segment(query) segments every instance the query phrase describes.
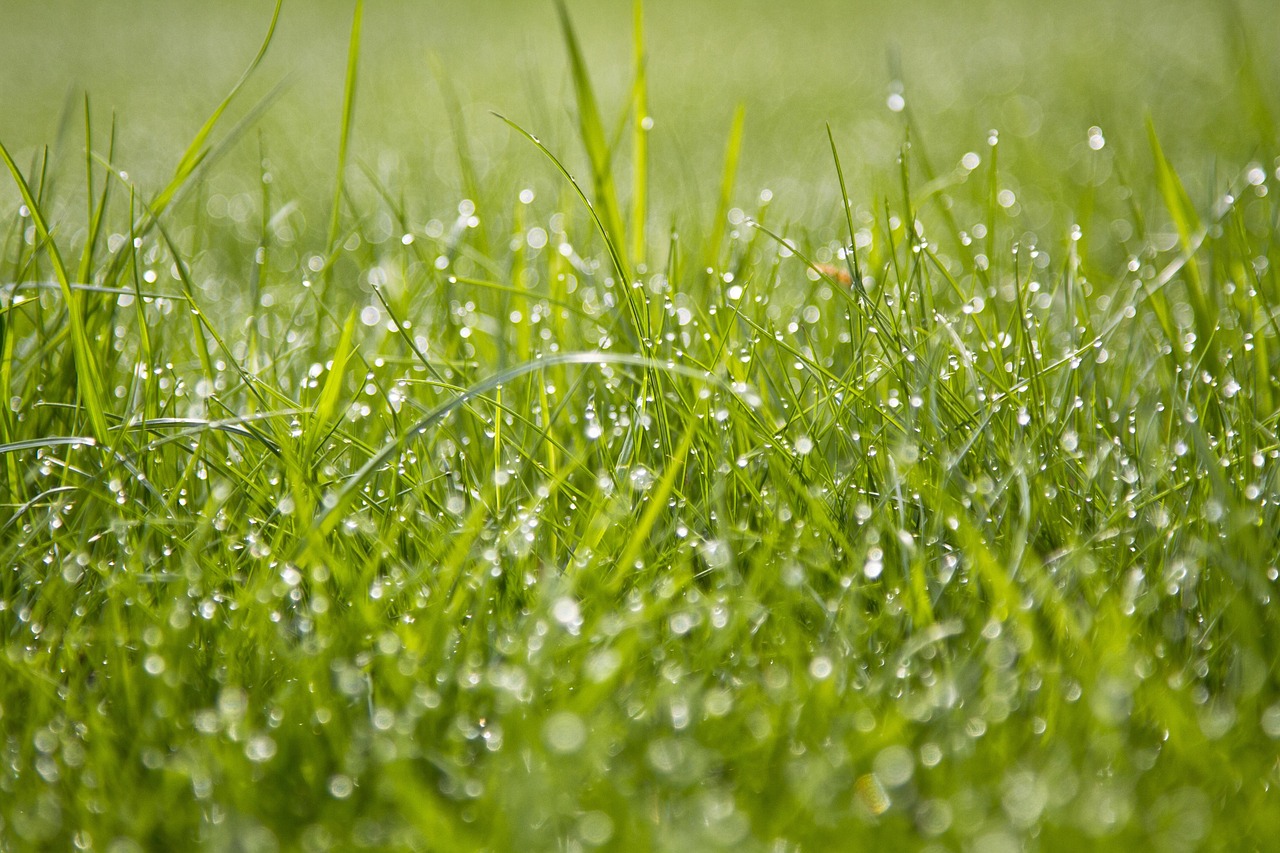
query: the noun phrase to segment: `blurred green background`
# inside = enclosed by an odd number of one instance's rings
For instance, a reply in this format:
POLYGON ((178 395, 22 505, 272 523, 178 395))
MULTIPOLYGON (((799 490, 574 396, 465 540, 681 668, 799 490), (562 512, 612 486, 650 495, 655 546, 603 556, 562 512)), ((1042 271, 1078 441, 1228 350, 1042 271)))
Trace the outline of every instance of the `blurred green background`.
MULTIPOLYGON (((1149 171, 1143 116, 1152 114, 1169 153, 1203 203, 1218 176, 1276 148, 1269 101, 1280 71, 1272 46, 1280 42, 1280 13, 1274 0, 1159 0, 1026 3, 1015 0, 917 0, 896 3, 649 0, 647 5, 655 208, 662 216, 685 204, 708 208, 718 185, 723 145, 736 104, 745 102, 748 117, 738 191, 748 201, 767 186, 788 217, 830 216, 836 193, 823 124, 830 121, 844 150, 856 201, 894 190, 894 166, 907 114, 917 125, 915 153, 947 173, 967 151, 984 152, 989 128, 1001 130, 1001 159, 1031 227, 1066 228, 1083 189, 1102 182, 1114 168, 1149 171), (1108 145, 1097 157, 1087 144, 1089 127, 1101 127, 1108 145), (908 112, 891 112, 886 98, 901 89, 908 112)), ((455 206, 460 195, 454 136, 431 57, 459 95, 472 154, 486 186, 555 179, 528 146, 488 113, 497 109, 541 137, 575 169, 582 169, 563 48, 551 0, 442 2, 371 1, 367 4, 353 156, 405 191, 410 210, 425 216, 455 206)), ((269 19, 272 4, 263 0, 210 3, 70 0, 48 3, 4 1, 0 8, 0 137, 24 164, 65 126, 61 147, 74 163, 82 146, 80 95, 90 92, 99 129, 116 113, 120 128, 117 162, 148 187, 168 176, 182 148, 251 58, 269 19)), ((231 120, 283 80, 288 89, 258 126, 279 180, 306 205, 325 204, 332 185, 352 2, 286 2, 275 44, 231 120)), ((631 72, 631 3, 569 0, 608 120, 621 116, 631 72)), ((258 148, 252 133, 212 176, 215 189, 252 188, 258 148)), ((6 185, 2 198, 16 205, 16 194, 6 185)))

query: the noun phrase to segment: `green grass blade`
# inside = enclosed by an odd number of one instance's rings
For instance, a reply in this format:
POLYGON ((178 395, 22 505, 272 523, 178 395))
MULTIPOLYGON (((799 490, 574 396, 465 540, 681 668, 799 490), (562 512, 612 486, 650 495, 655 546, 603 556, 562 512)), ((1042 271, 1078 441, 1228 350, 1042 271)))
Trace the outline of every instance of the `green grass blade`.
MULTIPOLYGON (((326 242, 327 249, 331 254, 336 248, 341 220, 341 209, 345 183, 345 174, 350 140, 353 127, 358 72, 363 9, 363 0, 357 0, 352 23, 347 61, 337 165, 333 198, 326 242)), ((326 279, 333 267, 330 263, 325 269, 326 279)))
POLYGON ((1154 162, 1156 181, 1167 209, 1172 219, 1184 251, 1188 249, 1194 237, 1203 227, 1199 217, 1181 180, 1164 153, 1152 118, 1148 116, 1146 123, 1148 138, 1154 162))
POLYGON ((686 460, 698 434, 699 419, 691 414, 679 444, 668 458, 667 467, 661 479, 646 497, 646 508, 630 532, 629 538, 615 565, 611 587, 615 592, 624 581, 632 566, 649 542, 649 536, 662 512, 667 509, 668 499, 684 469, 686 460))
POLYGON ((74 290, 66 267, 38 202, 26 180, 5 146, 0 142, 0 155, 9 171, 29 211, 38 235, 54 267, 55 273, 68 314, 78 389, 95 438, 104 440, 108 434, 97 359, 91 348, 83 317, 81 298, 74 290))
POLYGON ((503 115, 495 113, 497 117, 533 144, 553 163, 564 178, 569 181, 580 199, 587 208, 604 242, 633 322, 632 332, 637 342, 647 337, 647 315, 641 312, 640 307, 637 303, 638 298, 629 284, 626 262, 611 234, 610 230, 591 200, 560 160, 537 138, 503 115))
POLYGON ((314 421, 318 432, 326 431, 336 412, 346 373, 346 366, 353 352, 352 344, 356 318, 353 310, 344 324, 339 340, 332 357, 332 362, 325 382, 316 400, 314 408, 314 421))
POLYGON ((865 302, 866 297, 856 249, 856 232, 854 224, 852 207, 844 173, 830 123, 825 126, 841 193, 841 201, 849 239, 846 249, 846 261, 851 277, 851 282, 855 290, 865 302))
POLYGON ((563 36, 569 54, 571 74, 578 108, 580 137, 589 159, 597 203, 602 221, 616 247, 622 282, 626 284, 630 279, 630 266, 624 253, 626 248, 626 236, 612 173, 612 154, 580 44, 563 0, 557 0, 557 8, 563 36))
POLYGON ((745 124, 745 104, 741 103, 736 108, 725 148, 724 163, 717 205, 705 252, 704 260, 706 268, 715 269, 719 268, 725 226, 735 184, 745 124))
MULTIPOLYGON (((110 188, 113 182, 109 180, 105 181, 96 206, 93 202, 93 191, 92 168, 94 160, 92 153, 92 134, 90 120, 89 100, 86 93, 85 103, 86 159, 86 195, 88 202, 88 234, 83 247, 76 280, 80 282, 88 282, 92 273, 95 251, 101 233, 110 196, 110 188)), ((116 121, 113 114, 107 153, 108 162, 113 159, 116 141, 116 121)))
MULTIPOLYGON (((1174 224, 1183 253, 1189 256, 1193 254, 1204 234, 1204 226, 1179 176, 1164 153, 1152 118, 1148 115, 1146 127, 1154 164, 1156 181, 1166 208, 1174 224)), ((1215 315, 1210 305, 1202 282, 1198 263, 1193 260, 1184 267, 1186 283, 1195 319, 1199 346, 1211 348, 1210 343, 1214 331, 1215 315)), ((1216 359, 1210 359, 1210 369, 1216 369, 1216 359)))
POLYGON ((219 120, 264 58, 273 39, 284 0, 276 0, 267 32, 255 56, 236 83, 201 127, 186 149, 170 182, 152 202, 150 206, 156 213, 162 213, 207 155, 205 144, 219 120))
POLYGON ((648 193, 649 175, 649 136, 651 121, 649 114, 647 79, 647 58, 644 33, 644 0, 635 0, 633 7, 633 30, 635 71, 632 98, 634 111, 633 124, 633 175, 631 229, 631 259, 637 263, 646 263, 648 250, 647 243, 648 193))
POLYGON ((84 98, 83 106, 85 141, 85 168, 87 215, 86 219, 90 230, 90 236, 86 239, 76 279, 82 282, 87 280, 87 270, 90 265, 94 240, 93 226, 95 217, 93 182, 92 132, 91 113, 89 96, 86 91, 84 98))
MULTIPOLYGON (((471 145, 471 138, 463 109, 451 76, 445 69, 438 56, 433 54, 430 58, 431 68, 442 98, 451 129, 464 196, 478 203, 481 197, 481 189, 471 145)), ((473 230, 475 244, 481 253, 487 255, 489 251, 485 227, 486 220, 482 216, 480 225, 473 230)))

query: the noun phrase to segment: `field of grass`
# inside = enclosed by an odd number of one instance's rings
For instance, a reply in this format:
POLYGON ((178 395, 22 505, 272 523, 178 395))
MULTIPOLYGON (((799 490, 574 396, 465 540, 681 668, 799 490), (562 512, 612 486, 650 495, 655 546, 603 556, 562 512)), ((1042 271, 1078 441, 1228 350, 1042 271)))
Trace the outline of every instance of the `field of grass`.
POLYGON ((1047 4, 943 0, 858 9, 844 2, 398 3, 195 4, 5 4, 0 32, 0 398, 0 850, 883 850, 978 851, 1267 849, 1280 834, 1280 246, 1279 13, 1265 0, 1047 4))

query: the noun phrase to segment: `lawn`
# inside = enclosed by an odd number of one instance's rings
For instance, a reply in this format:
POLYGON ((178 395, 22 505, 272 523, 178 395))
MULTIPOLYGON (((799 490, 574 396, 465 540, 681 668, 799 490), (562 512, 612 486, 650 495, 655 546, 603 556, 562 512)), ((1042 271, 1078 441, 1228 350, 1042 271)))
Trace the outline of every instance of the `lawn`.
POLYGON ((1280 245, 1280 15, 1271 2, 926 0, 893 4, 554 0, 174 4, 69 2, 0 9, 0 780, 0 850, 885 850, 980 851, 1268 849, 1280 835, 1280 245))

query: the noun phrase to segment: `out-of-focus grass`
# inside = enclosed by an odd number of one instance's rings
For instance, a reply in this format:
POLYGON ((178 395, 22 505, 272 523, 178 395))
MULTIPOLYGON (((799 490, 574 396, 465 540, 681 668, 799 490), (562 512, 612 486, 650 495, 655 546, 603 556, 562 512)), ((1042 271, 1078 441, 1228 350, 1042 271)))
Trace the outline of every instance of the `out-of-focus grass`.
MULTIPOLYGON (((991 127, 1004 134, 1003 158, 1023 184, 1035 219, 1065 227, 1080 185, 1098 177, 1085 155, 1088 127, 1101 126, 1111 150, 1130 158, 1146 149, 1141 116, 1150 109, 1176 158, 1191 157, 1190 180, 1199 186, 1211 167, 1202 153, 1245 160, 1256 143, 1248 88, 1241 85, 1233 45, 1240 30, 1251 40, 1260 82, 1273 86, 1279 69, 1267 46, 1280 40, 1280 18, 1266 0, 1213 5, 1189 0, 1117 4, 1098 0, 1034 5, 996 0, 853 4, 828 0, 801 4, 749 1, 733 3, 654 2, 649 8, 656 198, 710 206, 704 175, 717 172, 720 143, 737 104, 747 104, 742 188, 778 190, 783 211, 802 217, 830 209, 834 193, 826 163, 822 125, 829 121, 846 145, 853 182, 887 173, 903 137, 900 119, 885 109, 886 98, 901 85, 935 169, 946 170, 966 151, 979 149, 991 127)), ((495 109, 541 133, 557 150, 572 144, 571 96, 553 14, 547 4, 479 0, 468 4, 383 2, 368 9, 362 76, 362 118, 354 152, 417 188, 423 201, 458 194, 458 172, 448 120, 429 59, 433 55, 462 99, 469 144, 478 172, 499 182, 527 172, 532 157, 487 112, 495 109)), ((103 121, 109 108, 121 111, 121 155, 136 176, 156 180, 205 115, 204 108, 226 90, 255 41, 262 5, 238 0, 199 7, 128 0, 122 3, 7 4, 0 40, 0 76, 6 92, 0 137, 19 153, 53 139, 67 98, 78 115, 79 91, 93 92, 103 121)), ((329 167, 336 147, 348 4, 324 1, 286 7, 278 39, 254 88, 259 95, 287 76, 290 89, 262 122, 269 138, 289 139, 273 155, 312 173, 329 167)), ((619 104, 629 77, 629 5, 588 1, 576 10, 588 58, 604 103, 619 104)), ((305 199, 327 201, 326 190, 305 185, 295 188, 305 199)), ((231 170, 217 179, 234 185, 252 170, 231 170)))
POLYGON ((1280 284, 1277 279, 1275 12, 1243 2, 1237 19, 1209 4, 915 3, 856 13, 830 2, 789 9, 753 2, 649 5, 644 98, 633 88, 631 8, 575 3, 575 40, 541 4, 370 4, 348 64, 349 6, 287 6, 265 61, 206 139, 196 132, 254 53, 270 10, 258 5, 5 7, 0 140, 16 157, 0 223, 0 849, 433 849, 1169 849, 1264 846, 1277 834, 1278 649, 1280 284), (291 86, 259 116, 252 109, 289 72, 291 86), (655 117, 638 171, 635 123, 655 117), (338 141, 346 123, 350 144, 340 181, 338 141))

